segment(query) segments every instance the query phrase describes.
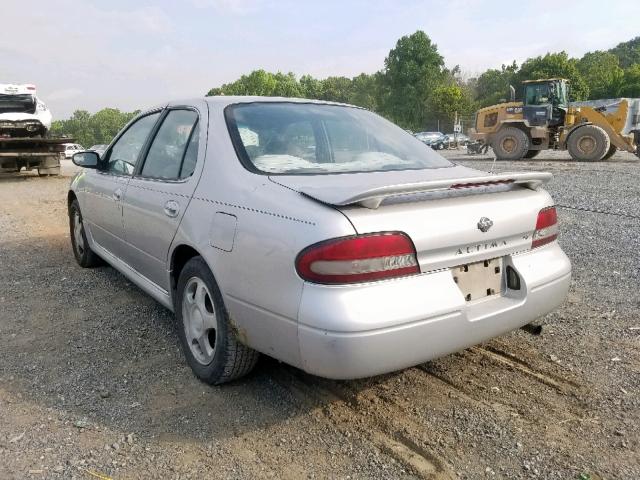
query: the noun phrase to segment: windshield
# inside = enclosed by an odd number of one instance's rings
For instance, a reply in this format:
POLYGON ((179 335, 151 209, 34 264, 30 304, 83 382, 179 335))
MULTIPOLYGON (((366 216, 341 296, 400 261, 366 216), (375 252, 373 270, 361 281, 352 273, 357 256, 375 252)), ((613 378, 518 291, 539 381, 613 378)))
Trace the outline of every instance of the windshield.
POLYGON ((543 105, 551 103, 551 93, 548 83, 540 83, 538 84, 530 84, 526 85, 525 102, 526 105, 543 105))
POLYGON ((382 171, 450 167, 450 163, 407 132, 377 115, 359 108, 333 105, 277 102, 252 103, 231 105, 225 111, 228 126, 232 140, 241 160, 247 167, 271 174, 319 174, 382 171))

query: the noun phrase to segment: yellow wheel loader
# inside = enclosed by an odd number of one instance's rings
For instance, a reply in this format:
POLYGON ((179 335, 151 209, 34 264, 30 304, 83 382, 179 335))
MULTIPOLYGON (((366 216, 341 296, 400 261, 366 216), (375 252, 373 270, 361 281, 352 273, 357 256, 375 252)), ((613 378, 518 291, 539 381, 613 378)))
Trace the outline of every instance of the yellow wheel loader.
POLYGON ((568 81, 560 78, 523 81, 523 102, 515 102, 515 90, 511 86, 511 101, 480 109, 476 114, 474 128, 470 129, 470 137, 481 145, 491 146, 497 158, 512 160, 535 157, 540 151, 548 149, 567 150, 573 159, 584 161, 598 161, 608 159, 619 149, 640 155, 640 99, 627 98, 569 103, 568 98, 568 81))

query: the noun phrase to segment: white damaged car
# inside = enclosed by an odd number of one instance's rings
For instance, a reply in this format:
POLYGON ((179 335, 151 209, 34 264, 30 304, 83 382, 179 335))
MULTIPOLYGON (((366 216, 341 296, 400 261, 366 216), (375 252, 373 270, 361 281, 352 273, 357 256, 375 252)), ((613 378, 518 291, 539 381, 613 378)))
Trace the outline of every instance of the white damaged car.
POLYGON ((36 96, 36 87, 31 84, 0 84, 0 137, 25 137, 44 136, 51 126, 52 116, 45 104, 36 96))

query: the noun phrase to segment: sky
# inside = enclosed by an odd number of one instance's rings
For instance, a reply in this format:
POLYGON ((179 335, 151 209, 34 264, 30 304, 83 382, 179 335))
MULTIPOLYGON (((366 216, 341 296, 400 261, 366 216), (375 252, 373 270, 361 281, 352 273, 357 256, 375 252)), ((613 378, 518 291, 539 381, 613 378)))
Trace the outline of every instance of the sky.
POLYGON ((565 50, 574 57, 596 49, 605 50, 640 34, 640 0, 491 1, 339 0, 160 0, 156 1, 94 0, 0 0, 0 83, 36 83, 38 94, 58 119, 66 118, 79 108, 93 112, 108 106, 127 111, 146 108, 166 100, 204 95, 210 88, 229 82, 254 69, 310 74, 320 78, 336 75, 354 76, 362 72, 372 73, 383 68, 384 59, 400 37, 423 29, 437 45, 448 67, 459 65, 467 76, 551 51, 565 50))

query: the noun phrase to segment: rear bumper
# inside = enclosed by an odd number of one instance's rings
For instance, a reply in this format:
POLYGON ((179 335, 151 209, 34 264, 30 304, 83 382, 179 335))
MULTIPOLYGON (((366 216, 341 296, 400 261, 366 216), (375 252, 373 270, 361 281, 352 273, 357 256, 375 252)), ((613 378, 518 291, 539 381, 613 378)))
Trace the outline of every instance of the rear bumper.
POLYGON ((47 128, 40 120, 34 119, 11 121, 12 120, 4 120, 0 119, 0 133, 3 135, 7 135, 10 137, 29 137, 35 135, 44 133, 47 129, 47 128))
POLYGON ((299 340, 302 368, 307 372, 328 378, 347 379, 366 377, 406 368, 468 347, 518 328, 553 310, 563 302, 569 287, 571 272, 571 263, 555 241, 550 245, 526 253, 505 258, 505 265, 511 265, 518 273, 522 281, 520 290, 505 290, 501 296, 469 303, 465 301, 448 270, 367 285, 333 287, 307 284, 304 289, 299 316, 299 340))

